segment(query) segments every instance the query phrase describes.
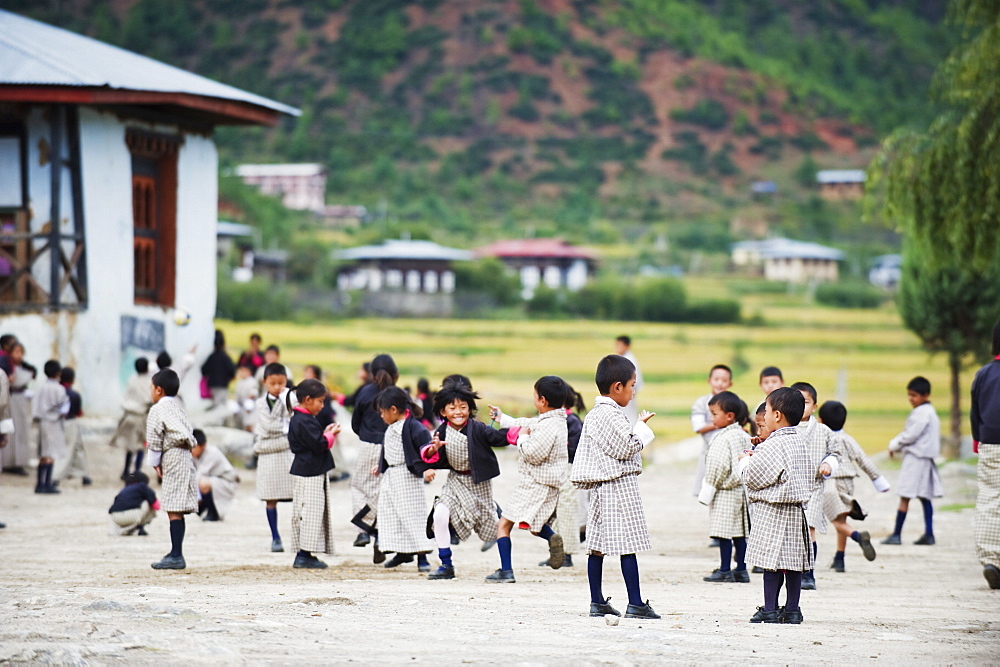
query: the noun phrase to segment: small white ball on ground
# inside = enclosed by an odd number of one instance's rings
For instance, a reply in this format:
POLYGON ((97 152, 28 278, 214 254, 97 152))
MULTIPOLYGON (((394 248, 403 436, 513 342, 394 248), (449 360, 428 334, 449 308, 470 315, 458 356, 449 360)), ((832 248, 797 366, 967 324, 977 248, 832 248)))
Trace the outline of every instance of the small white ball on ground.
POLYGON ((615 626, 619 625, 620 618, 618 616, 611 614, 607 614, 604 616, 607 626, 615 626))
POLYGON ((183 308, 176 308, 174 311, 174 321, 177 326, 186 326, 190 323, 191 319, 191 314, 183 308))

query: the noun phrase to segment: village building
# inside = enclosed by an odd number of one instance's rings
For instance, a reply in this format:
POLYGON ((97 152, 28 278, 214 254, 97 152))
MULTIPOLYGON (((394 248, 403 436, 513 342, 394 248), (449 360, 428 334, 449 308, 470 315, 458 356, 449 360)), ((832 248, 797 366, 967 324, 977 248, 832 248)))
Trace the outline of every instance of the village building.
MULTIPOLYGON (((0 11, 0 208, 0 333, 13 333, 26 344, 27 359, 38 365, 51 357, 76 368, 88 413, 113 415, 119 411, 120 387, 133 372, 133 359, 167 350, 178 360, 196 344, 201 358, 210 352, 216 303, 216 242, 218 158, 211 132, 218 125, 274 125, 283 114, 299 115, 294 108, 103 43, 5 11, 0 11)), ((190 373, 182 391, 197 397, 197 373, 190 373)))
POLYGON ((245 164, 235 167, 235 175, 241 179, 243 183, 257 188, 264 194, 280 197, 284 206, 289 209, 307 211, 319 214, 323 213, 325 206, 326 171, 322 164, 315 163, 288 163, 284 164, 245 164))
POLYGON ((814 243, 797 241, 784 238, 775 238, 762 241, 746 241, 733 244, 731 251, 732 264, 752 274, 762 275, 766 280, 797 283, 836 281, 839 275, 839 265, 844 259, 844 252, 814 243))
POLYGON ((824 199, 832 201, 861 199, 864 194, 864 186, 866 179, 865 170, 820 170, 816 175, 820 196, 824 199))
POLYGON ((597 258, 594 253, 568 244, 561 239, 524 239, 499 241, 476 250, 476 257, 496 257, 520 277, 523 299, 530 299, 539 285, 544 284, 553 289, 580 290, 596 272, 597 258))

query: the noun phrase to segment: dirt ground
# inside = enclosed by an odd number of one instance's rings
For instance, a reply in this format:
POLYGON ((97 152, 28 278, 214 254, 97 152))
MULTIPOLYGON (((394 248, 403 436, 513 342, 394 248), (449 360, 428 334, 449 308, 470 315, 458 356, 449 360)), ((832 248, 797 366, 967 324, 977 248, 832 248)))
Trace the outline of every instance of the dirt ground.
MULTIPOLYGON (((158 572, 148 566, 170 549, 166 517, 162 514, 151 524, 149 537, 109 536, 106 511, 119 487, 120 455, 94 436, 87 442, 95 484, 83 489, 77 481, 65 481, 61 496, 34 495, 30 479, 4 474, 0 480, 0 519, 9 525, 0 532, 0 664, 23 662, 73 664, 214 662, 219 663, 467 662, 540 663, 766 662, 776 663, 889 661, 919 663, 994 662, 1000 657, 1000 592, 988 590, 974 555, 971 508, 936 513, 937 546, 912 546, 922 531, 921 511, 915 507, 905 528, 903 547, 878 547, 877 561, 866 562, 855 544, 849 544, 846 574, 827 569, 835 549, 833 532, 820 536, 818 590, 802 592, 802 626, 752 625, 747 621, 763 597, 759 574, 748 584, 708 584, 700 579, 718 565, 718 552, 707 548, 707 512, 691 495, 696 442, 658 447, 640 480, 655 549, 639 556, 643 595, 664 618, 655 622, 623 619, 617 627, 587 615, 589 601, 584 554, 575 555, 575 566, 555 571, 536 565, 548 555, 543 541, 522 532, 513 537, 516 585, 489 585, 482 579, 499 565, 495 549, 483 554, 476 539, 455 548, 456 581, 429 581, 411 565, 390 571, 371 563, 371 550, 351 547, 355 531, 348 522, 350 494, 347 482, 332 484, 333 502, 338 511, 338 555, 326 557, 331 567, 324 571, 292 570, 290 553, 273 554, 262 504, 254 498, 254 472, 242 472, 241 491, 228 517, 218 524, 188 518, 185 572, 158 572)), ((863 480, 857 496, 871 516, 861 525, 879 540, 890 531, 897 500, 893 494, 878 494, 863 480)), ((948 495, 935 503, 938 508, 969 503, 974 491, 974 468, 957 462, 942 469, 948 495)), ((616 559, 605 563, 605 594, 623 611, 627 601, 616 559)), ((503 473, 495 486, 501 504, 511 495, 516 476, 514 451, 501 453, 503 473)), ((290 507, 280 508, 282 532, 288 544, 290 507)), ((350 464, 352 445, 345 441, 338 460, 350 464)), ((885 466, 892 482, 898 469, 885 466)), ((431 499, 441 480, 427 490, 431 499)))

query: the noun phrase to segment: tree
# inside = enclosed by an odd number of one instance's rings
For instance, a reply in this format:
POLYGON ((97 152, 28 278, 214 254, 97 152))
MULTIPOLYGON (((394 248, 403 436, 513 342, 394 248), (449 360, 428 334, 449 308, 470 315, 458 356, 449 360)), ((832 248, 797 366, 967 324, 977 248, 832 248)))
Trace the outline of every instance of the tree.
POLYGON ((983 354, 994 322, 1000 312, 1000 238, 997 233, 1000 216, 1000 81, 995 74, 996 62, 1000 61, 1000 4, 995 0, 954 0, 952 18, 964 28, 967 39, 955 49, 936 74, 934 91, 943 109, 925 131, 899 130, 886 140, 871 169, 873 186, 884 185, 884 213, 899 226, 904 236, 904 267, 899 304, 904 321, 930 351, 947 353, 951 375, 951 412, 952 454, 956 453, 960 432, 960 372, 965 362, 983 354))

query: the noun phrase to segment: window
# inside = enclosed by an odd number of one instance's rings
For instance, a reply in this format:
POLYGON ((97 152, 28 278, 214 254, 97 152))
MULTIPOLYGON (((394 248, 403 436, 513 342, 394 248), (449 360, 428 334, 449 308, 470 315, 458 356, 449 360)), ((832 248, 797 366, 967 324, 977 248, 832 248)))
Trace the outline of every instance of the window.
POLYGON ((26 162, 24 129, 21 124, 13 123, 0 123, 0 301, 7 303, 23 303, 35 301, 43 294, 31 273, 32 263, 31 232, 26 204, 27 194, 26 162))
POLYGON ((172 307, 174 303, 176 270, 176 207, 177 185, 177 154, 181 141, 179 137, 129 129, 126 136, 126 142, 132 154, 132 193, 134 244, 134 299, 136 303, 172 307))

